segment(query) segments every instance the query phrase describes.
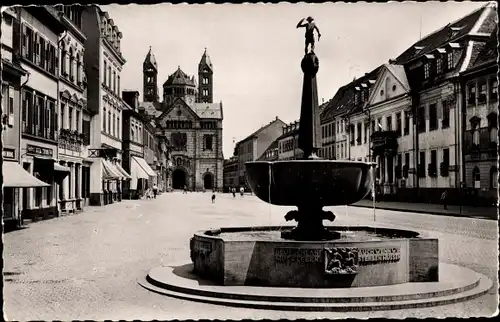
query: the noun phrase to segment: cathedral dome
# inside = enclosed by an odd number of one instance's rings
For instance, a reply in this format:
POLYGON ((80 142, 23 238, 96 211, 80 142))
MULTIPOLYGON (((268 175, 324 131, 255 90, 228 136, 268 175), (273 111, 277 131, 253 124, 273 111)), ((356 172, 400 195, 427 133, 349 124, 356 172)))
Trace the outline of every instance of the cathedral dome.
POLYGON ((178 68, 174 73, 169 76, 167 80, 163 85, 163 87, 175 85, 186 86, 191 86, 195 87, 196 85, 194 79, 194 77, 190 77, 187 75, 178 67, 178 68))

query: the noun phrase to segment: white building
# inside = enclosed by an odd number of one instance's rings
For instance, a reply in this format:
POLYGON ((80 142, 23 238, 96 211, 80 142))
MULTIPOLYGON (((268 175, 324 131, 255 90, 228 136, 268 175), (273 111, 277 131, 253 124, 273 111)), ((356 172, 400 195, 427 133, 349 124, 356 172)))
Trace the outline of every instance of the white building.
POLYGON ((90 203, 97 205, 106 204, 121 200, 121 181, 130 179, 130 175, 126 173, 121 166, 122 142, 122 110, 126 108, 120 94, 120 73, 126 61, 122 55, 120 45, 122 34, 107 13, 96 6, 88 6, 83 12, 83 29, 86 36, 84 64, 88 79, 87 101, 89 110, 95 115, 92 119, 91 128, 89 159, 92 160, 90 191, 90 203))
MULTIPOLYGON (((83 6, 64 6, 60 5, 55 7, 60 13, 60 18, 67 30, 59 38, 59 62, 60 60, 58 93, 59 99, 59 135, 58 146, 59 164, 68 168, 70 172, 64 179, 58 193, 58 201, 61 212, 70 213, 83 210, 84 206, 88 204, 89 198, 88 185, 90 181, 90 163, 85 160, 88 155, 87 149, 89 141, 84 134, 84 117, 88 114, 86 99, 86 80, 83 62, 85 50, 84 46, 86 38, 81 29, 83 6)), ((87 124, 86 131, 90 132, 87 124)))

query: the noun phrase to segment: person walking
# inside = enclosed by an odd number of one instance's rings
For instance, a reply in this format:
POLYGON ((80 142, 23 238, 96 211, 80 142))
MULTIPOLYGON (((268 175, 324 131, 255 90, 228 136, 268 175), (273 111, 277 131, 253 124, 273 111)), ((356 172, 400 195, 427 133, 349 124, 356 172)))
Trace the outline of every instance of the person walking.
POLYGON ((441 197, 441 201, 443 205, 445 210, 449 209, 447 207, 447 190, 446 190, 442 193, 441 197))
POLYGON ((188 186, 184 185, 184 189, 183 194, 187 194, 187 187, 188 186))
POLYGON ((216 198, 215 189, 213 189, 211 199, 213 204, 214 203, 215 203, 216 198))
POLYGON ((154 199, 156 199, 158 192, 158 187, 156 183, 154 183, 153 188, 153 195, 154 199))
POLYGON ((240 194, 242 198, 244 195, 244 187, 240 187, 240 194))
POLYGON ((235 198, 236 194, 236 189, 234 186, 232 189, 233 198, 235 198))

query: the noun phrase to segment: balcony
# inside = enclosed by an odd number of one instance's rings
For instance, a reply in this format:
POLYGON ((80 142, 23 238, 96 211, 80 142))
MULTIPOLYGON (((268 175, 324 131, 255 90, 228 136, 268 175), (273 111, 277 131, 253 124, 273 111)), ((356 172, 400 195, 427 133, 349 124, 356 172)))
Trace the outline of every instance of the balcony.
POLYGON ((396 153, 398 146, 397 139, 397 135, 396 131, 380 131, 374 132, 371 136, 371 148, 375 155, 379 154, 388 153, 396 153))
POLYGON ((81 152, 83 143, 84 143, 85 138, 84 134, 74 131, 67 129, 62 129, 60 130, 59 141, 58 146, 62 149, 64 149, 76 152, 81 152))

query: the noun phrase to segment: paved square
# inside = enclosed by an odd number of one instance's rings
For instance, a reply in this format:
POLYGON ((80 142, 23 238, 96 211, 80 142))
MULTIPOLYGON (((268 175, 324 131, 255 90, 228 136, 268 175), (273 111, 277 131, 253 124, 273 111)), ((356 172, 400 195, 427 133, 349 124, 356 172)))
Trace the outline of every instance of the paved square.
MULTIPOLYGON (((268 205, 249 195, 232 197, 228 194, 218 194, 216 203, 212 205, 209 193, 174 193, 160 195, 157 200, 133 200, 102 207, 91 207, 84 213, 31 224, 28 229, 11 232, 4 235, 4 291, 6 319, 11 320, 54 320, 87 319, 91 320, 118 319, 213 319, 312 318, 316 317, 345 318, 346 314, 268 311, 234 308, 183 301, 149 292, 138 285, 137 279, 144 276, 153 267, 175 261, 189 261, 189 239, 195 231, 207 228, 260 225, 290 225, 283 218, 289 208, 268 205)), ((485 316, 493 315, 497 306, 497 221, 489 220, 418 214, 383 210, 377 211, 375 224, 372 209, 353 207, 331 207, 337 216, 336 225, 370 225, 411 229, 440 239, 440 261, 468 267, 495 280, 495 286, 488 294, 472 301, 452 305, 422 309, 381 312, 362 312, 348 315, 356 318, 374 317, 485 316)))

